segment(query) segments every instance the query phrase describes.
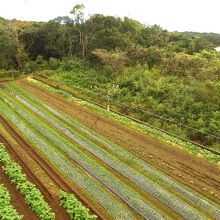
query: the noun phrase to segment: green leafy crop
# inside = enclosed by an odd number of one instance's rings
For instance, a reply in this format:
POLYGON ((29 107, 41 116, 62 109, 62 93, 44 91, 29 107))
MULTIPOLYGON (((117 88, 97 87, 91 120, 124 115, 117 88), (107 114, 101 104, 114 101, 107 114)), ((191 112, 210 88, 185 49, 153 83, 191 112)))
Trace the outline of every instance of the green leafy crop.
POLYGON ((95 215, 90 215, 89 213, 89 209, 83 206, 77 199, 73 194, 68 194, 65 192, 61 190, 60 190, 58 194, 58 198, 61 202, 60 201, 60 206, 64 207, 69 215, 70 217, 70 219, 79 220, 92 220, 97 218, 97 216, 95 215))
POLYGON ((10 203, 11 197, 9 191, 5 188, 3 184, 0 184, 0 219, 5 220, 19 220, 23 218, 23 215, 19 215, 12 205, 10 203))
MULTIPOLYGON (((26 175, 22 173, 22 169, 20 165, 16 163, 11 161, 10 157, 6 151, 5 152, 5 147, 4 145, 0 143, 0 161, 6 166, 2 168, 6 174, 10 178, 11 182, 15 184, 17 188, 24 197, 25 195, 25 200, 26 204, 30 205, 31 209, 39 216, 41 220, 51 220, 55 219, 55 214, 51 212, 50 213, 51 209, 48 204, 48 203, 45 202, 43 196, 42 196, 40 191, 37 189, 35 185, 27 181, 26 180, 26 175)), ((1 219, 16 220, 21 218, 3 218, 1 219)), ((1 209, 1 204, 0 207, 1 209)))

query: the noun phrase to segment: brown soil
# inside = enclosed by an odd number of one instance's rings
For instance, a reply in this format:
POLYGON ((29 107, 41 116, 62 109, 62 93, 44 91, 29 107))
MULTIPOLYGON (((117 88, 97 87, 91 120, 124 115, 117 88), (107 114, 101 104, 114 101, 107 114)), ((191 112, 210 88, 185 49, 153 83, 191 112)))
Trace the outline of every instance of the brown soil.
POLYGON ((66 100, 59 96, 51 93, 45 89, 28 82, 25 80, 19 80, 17 84, 43 101, 47 104, 55 109, 68 115, 75 120, 114 143, 115 143, 142 159, 152 166, 181 183, 187 186, 197 192, 219 204, 220 200, 214 195, 217 194, 220 198, 220 174, 219 169, 212 164, 200 158, 194 157, 184 152, 174 144, 171 147, 171 143, 163 143, 145 133, 138 132, 121 124, 122 123, 107 118, 100 114, 92 111, 72 101, 66 100))
MULTIPOLYGON (((65 210, 59 206, 59 201, 57 197, 57 193, 59 189, 61 189, 69 193, 73 193, 84 205, 92 210, 94 214, 98 215, 100 219, 105 219, 103 215, 97 211, 97 209, 87 202, 80 194, 60 173, 34 148, 25 140, 21 136, 12 126, 12 125, 0 115, 0 123, 11 136, 9 141, 9 135, 7 138, 5 133, 1 132, 0 137, 0 142, 4 143, 9 154, 12 160, 19 163, 22 168, 23 172, 27 175, 27 180, 35 184, 36 186, 41 192, 44 197, 45 201, 49 204, 53 212, 55 212, 57 220, 62 220, 69 219, 69 217, 65 210), (11 138, 15 140, 13 144, 11 138)), ((25 214, 25 219, 38 219, 37 217, 33 218, 31 216, 26 210, 23 206, 27 206, 23 203, 24 199, 21 195, 20 197, 16 197, 16 205, 22 206, 18 210, 25 214)), ((13 197, 20 193, 12 191, 13 197)), ((11 187, 15 187, 9 182, 7 186, 11 187)), ((5 182, 7 179, 5 176, 4 178, 5 182)))

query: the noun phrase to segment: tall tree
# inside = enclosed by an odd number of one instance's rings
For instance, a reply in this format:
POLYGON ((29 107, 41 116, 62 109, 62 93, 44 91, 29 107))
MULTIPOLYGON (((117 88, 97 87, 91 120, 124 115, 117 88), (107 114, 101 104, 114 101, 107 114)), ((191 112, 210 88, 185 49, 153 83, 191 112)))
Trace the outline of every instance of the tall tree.
POLYGON ((16 51, 16 55, 15 55, 17 63, 17 68, 20 69, 22 68, 25 62, 26 60, 27 62, 27 56, 24 49, 24 46, 21 40, 20 41, 20 37, 22 33, 22 29, 18 27, 14 21, 9 21, 6 27, 12 35, 16 45, 15 47, 16 51))
POLYGON ((12 35, 6 28, 6 21, 3 19, 1 19, 0 22, 0 69, 4 69, 2 68, 8 69, 13 68, 15 67, 14 63, 16 50, 15 49, 16 43, 12 35))
POLYGON ((77 28, 79 35, 79 43, 81 47, 81 54, 83 59, 84 59, 86 55, 87 39, 88 41, 85 26, 84 15, 83 11, 85 7, 83 4, 77 4, 71 11, 70 13, 72 14, 74 18, 74 22, 77 28))

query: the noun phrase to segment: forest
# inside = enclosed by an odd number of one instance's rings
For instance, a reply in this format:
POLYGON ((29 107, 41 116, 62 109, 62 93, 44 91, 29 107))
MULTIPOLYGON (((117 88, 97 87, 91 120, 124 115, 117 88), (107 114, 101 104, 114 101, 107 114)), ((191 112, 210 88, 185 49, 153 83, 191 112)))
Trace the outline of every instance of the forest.
MULTIPOLYGON (((220 54, 214 48, 220 45, 220 34, 210 33, 176 32, 170 32, 157 25, 147 26, 127 17, 122 18, 118 17, 95 14, 85 18, 83 5, 76 5, 72 10, 70 16, 58 17, 48 22, 35 22, 0 19, 0 80, 14 79, 32 72, 44 74, 51 78, 64 82, 69 86, 77 86, 107 97, 112 100, 149 112, 148 116, 135 113, 138 118, 155 126, 200 143, 211 146, 215 149, 220 150, 220 54), (186 129, 180 125, 186 125, 200 131, 186 129)), ((123 112, 127 114, 128 108, 122 107, 123 112)))

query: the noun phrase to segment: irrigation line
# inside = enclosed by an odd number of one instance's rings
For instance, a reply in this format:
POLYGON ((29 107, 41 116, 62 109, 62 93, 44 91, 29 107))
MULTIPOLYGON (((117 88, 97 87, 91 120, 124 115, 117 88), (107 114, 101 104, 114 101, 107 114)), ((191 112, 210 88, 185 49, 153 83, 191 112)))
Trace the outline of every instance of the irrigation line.
MULTIPOLYGON (((11 71, 3 72, 0 71, 0 74, 10 74, 12 78, 13 75, 14 77, 13 73, 15 73, 22 74, 23 72, 23 74, 27 73, 25 74, 30 73, 30 70, 25 69, 21 69, 19 70, 15 70, 11 71)), ((6 76, 5 80, 8 81, 6 76)), ((3 78, 2 78, 3 80, 5 79, 3 78)))
MULTIPOLYGON (((5 74, 10 73, 19 73, 28 72, 26 73, 30 72, 28 73, 33 72, 34 72, 34 70, 32 71, 29 69, 21 69, 17 70, 14 70, 10 71, 12 70, 1 72, 0 70, 1 75, 3 72, 3 74, 7 73, 5 74)), ((36 71, 41 71, 44 69, 39 69, 36 71)))
MULTIPOLYGON (((197 146, 201 148, 209 151, 213 153, 213 154, 220 155, 220 152, 214 150, 208 147, 198 143, 190 140, 178 135, 172 133, 162 129, 154 126, 146 122, 144 122, 135 118, 129 116, 115 110, 109 108, 109 112, 110 111, 114 113, 125 117, 131 120, 140 124, 142 124, 154 129, 158 130, 166 134, 177 138, 185 142, 188 142, 197 146)), ((106 109, 106 106, 103 106, 103 105, 87 99, 82 97, 79 97, 80 99, 85 101, 89 103, 91 103, 104 109, 106 109)), ((52 87, 56 89, 57 89, 57 88, 49 83, 44 81, 43 79, 39 79, 38 77, 34 76, 32 76, 33 78, 38 80, 44 83, 48 84, 52 87)), ((47 77, 50 81, 51 80, 49 77, 45 76, 46 79, 47 77)), ((59 89, 60 90, 67 92, 65 90, 59 89)), ((87 91, 93 93, 93 92, 86 90, 87 91)), ((100 95, 98 94, 98 96, 102 96, 100 95)), ((197 130, 200 132, 202 131, 197 130)), ((55 79, 54 81, 56 81, 55 79)))

